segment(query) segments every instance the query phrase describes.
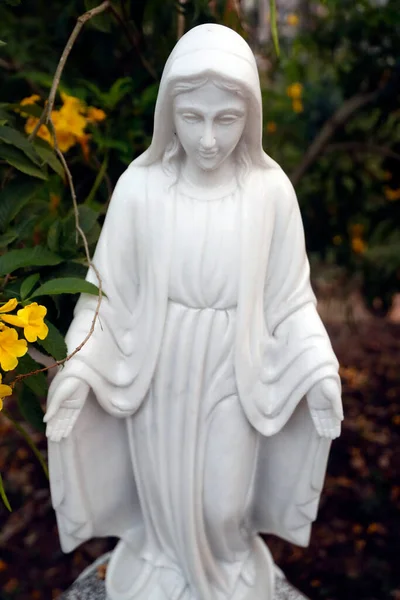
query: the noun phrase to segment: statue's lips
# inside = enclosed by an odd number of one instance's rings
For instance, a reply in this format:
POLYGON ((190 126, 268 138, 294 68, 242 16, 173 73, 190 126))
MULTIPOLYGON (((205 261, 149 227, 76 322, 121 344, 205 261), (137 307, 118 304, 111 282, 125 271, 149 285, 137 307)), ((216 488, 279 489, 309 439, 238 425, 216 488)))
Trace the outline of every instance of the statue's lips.
POLYGON ((218 150, 215 150, 211 152, 205 152, 199 151, 198 153, 201 157, 206 159, 209 158, 213 158, 218 154, 218 150))

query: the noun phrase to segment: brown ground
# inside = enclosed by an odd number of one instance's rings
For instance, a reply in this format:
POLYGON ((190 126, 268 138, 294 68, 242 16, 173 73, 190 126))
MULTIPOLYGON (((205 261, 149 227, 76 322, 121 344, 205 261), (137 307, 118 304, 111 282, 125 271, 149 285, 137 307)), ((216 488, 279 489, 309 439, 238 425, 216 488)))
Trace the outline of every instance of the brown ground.
MULTIPOLYGON (((272 537, 268 540, 276 560, 294 584, 314 600, 400 600, 400 443, 400 327, 380 320, 373 320, 356 328, 336 325, 329 328, 334 347, 341 364, 346 419, 341 438, 334 443, 318 520, 314 527, 310 547, 303 550, 272 537)), ((54 515, 50 503, 47 483, 37 463, 18 434, 8 427, 3 418, 0 422, 0 467, 14 512, 10 514, 0 506, 0 600, 49 600, 58 596, 95 557, 109 548, 111 541, 92 541, 71 555, 64 556, 59 548, 54 515)), ((44 449, 44 440, 38 435, 39 444, 44 449)))

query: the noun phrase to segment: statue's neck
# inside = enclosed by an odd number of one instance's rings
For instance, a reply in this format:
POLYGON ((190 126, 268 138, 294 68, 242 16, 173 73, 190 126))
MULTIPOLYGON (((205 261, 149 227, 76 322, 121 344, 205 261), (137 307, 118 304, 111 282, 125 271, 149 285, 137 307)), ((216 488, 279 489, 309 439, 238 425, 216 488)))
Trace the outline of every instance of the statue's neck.
POLYGON ((236 165, 233 157, 229 157, 216 170, 204 170, 202 169, 192 161, 185 160, 181 168, 181 173, 186 180, 195 186, 206 189, 218 187, 230 186, 232 185, 232 181, 236 179, 236 165))

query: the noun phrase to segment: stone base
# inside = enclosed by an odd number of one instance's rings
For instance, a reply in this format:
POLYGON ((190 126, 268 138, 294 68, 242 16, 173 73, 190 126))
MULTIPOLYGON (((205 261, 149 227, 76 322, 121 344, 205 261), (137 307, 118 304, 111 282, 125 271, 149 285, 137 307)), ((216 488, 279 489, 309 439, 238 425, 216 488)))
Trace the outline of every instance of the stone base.
MULTIPOLYGON (((59 600, 107 600, 105 591, 104 574, 102 567, 109 561, 110 554, 105 554, 95 561, 90 567, 86 569, 69 589, 59 597, 59 600)), ((286 579, 282 571, 276 566, 276 584, 274 600, 307 600, 307 598, 289 584, 286 579)))

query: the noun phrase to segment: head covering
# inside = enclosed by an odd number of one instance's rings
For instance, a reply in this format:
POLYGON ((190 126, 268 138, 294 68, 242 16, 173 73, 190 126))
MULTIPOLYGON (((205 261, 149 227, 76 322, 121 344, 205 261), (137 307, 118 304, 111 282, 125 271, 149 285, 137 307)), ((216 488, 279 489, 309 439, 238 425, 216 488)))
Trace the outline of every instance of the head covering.
POLYGON ((239 34, 224 26, 210 23, 195 27, 185 34, 177 43, 168 59, 163 72, 155 109, 153 138, 150 147, 134 161, 135 166, 148 166, 161 159, 167 146, 171 142, 174 132, 173 105, 173 89, 178 82, 198 78, 202 76, 221 77, 235 84, 244 91, 249 107, 244 136, 253 164, 265 167, 279 168, 276 162, 262 150, 262 103, 259 78, 255 58, 249 46, 239 34))

